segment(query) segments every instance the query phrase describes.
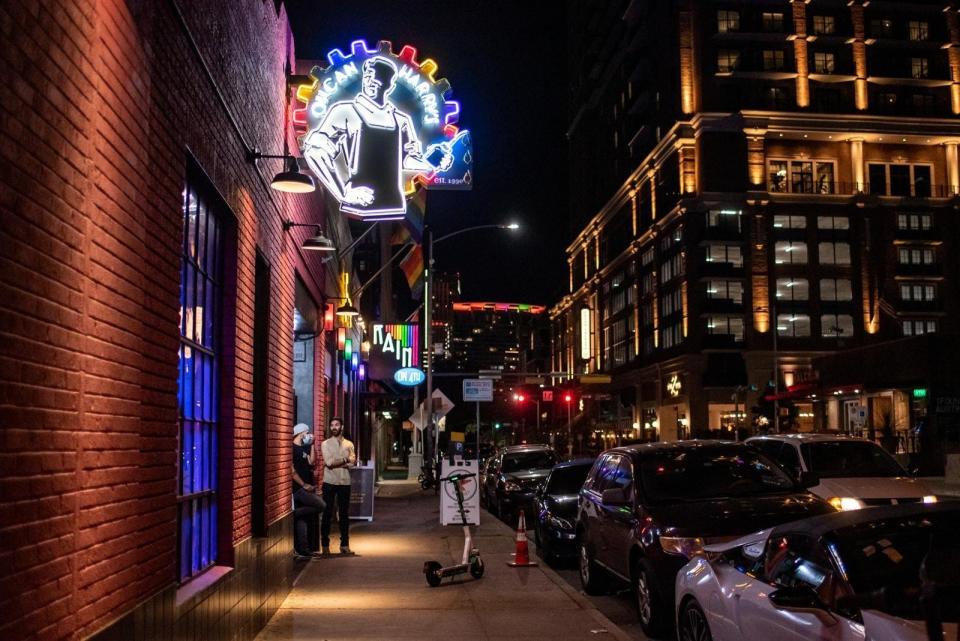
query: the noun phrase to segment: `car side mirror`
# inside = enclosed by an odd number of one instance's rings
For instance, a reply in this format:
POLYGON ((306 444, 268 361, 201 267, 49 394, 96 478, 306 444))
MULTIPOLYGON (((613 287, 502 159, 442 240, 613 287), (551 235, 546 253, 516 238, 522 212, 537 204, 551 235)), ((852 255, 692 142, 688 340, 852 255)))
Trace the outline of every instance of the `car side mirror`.
POLYGON ((798 484, 805 489, 808 489, 816 486, 820 484, 820 478, 815 474, 808 471, 803 471, 799 473, 798 480, 798 484))
POLYGON ((826 609, 825 605, 816 592, 810 586, 791 586, 789 587, 782 587, 770 593, 769 598, 770 602, 776 607, 782 609, 826 609))
POLYGON ((626 489, 617 487, 604 490, 601 496, 601 503, 608 506, 623 506, 629 504, 629 497, 626 489))

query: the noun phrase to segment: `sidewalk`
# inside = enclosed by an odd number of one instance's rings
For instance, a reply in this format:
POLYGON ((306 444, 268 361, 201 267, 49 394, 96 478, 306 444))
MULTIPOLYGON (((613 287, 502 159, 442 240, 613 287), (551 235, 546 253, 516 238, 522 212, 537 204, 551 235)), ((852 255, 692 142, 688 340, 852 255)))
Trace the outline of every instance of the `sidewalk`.
POLYGON ((449 578, 438 588, 428 588, 422 570, 424 561, 437 560, 445 565, 459 562, 463 544, 461 528, 438 526, 438 498, 414 484, 394 482, 379 487, 374 523, 353 522, 350 547, 360 556, 309 561, 295 583, 295 587, 258 637, 258 641, 316 641, 409 639, 447 641, 513 640, 518 641, 556 641, 560 639, 630 639, 548 567, 512 568, 505 565, 514 550, 514 532, 484 511, 476 536, 486 567, 486 575, 478 581, 463 575, 451 583, 449 578))

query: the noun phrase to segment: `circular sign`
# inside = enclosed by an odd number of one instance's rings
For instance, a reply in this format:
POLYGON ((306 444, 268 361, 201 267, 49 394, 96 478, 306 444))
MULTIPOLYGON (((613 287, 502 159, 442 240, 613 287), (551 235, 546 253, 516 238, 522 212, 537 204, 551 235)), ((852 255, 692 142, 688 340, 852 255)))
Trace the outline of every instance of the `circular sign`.
MULTIPOLYGON (((447 471, 447 476, 458 474, 474 474, 474 476, 467 477, 459 481, 465 504, 471 500, 476 495, 478 488, 477 476, 473 470, 465 467, 453 467, 447 471)), ((451 482, 444 482, 444 493, 456 504, 456 490, 451 482)))
POLYGON ((399 384, 406 386, 416 386, 424 382, 426 377, 424 372, 418 368, 410 367, 398 369, 394 375, 394 380, 399 384))

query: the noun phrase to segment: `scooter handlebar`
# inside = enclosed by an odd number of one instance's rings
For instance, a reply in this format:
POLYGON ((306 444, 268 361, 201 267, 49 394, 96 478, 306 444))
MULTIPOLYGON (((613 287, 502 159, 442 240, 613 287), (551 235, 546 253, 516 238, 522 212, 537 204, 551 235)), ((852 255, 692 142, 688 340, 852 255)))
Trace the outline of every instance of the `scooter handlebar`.
POLYGON ((474 477, 477 475, 474 473, 455 473, 440 479, 440 481, 458 482, 459 481, 468 478, 474 477))

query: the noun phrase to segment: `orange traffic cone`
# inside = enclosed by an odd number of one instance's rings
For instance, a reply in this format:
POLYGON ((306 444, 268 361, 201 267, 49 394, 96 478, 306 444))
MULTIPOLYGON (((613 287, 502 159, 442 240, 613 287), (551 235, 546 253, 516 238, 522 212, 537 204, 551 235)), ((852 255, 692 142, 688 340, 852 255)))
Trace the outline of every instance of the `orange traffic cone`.
POLYGON ((507 565, 514 567, 525 567, 538 566, 537 562, 530 560, 529 555, 528 544, 525 525, 525 517, 522 509, 519 516, 518 527, 516 533, 516 550, 514 556, 514 560, 507 562, 507 565))

